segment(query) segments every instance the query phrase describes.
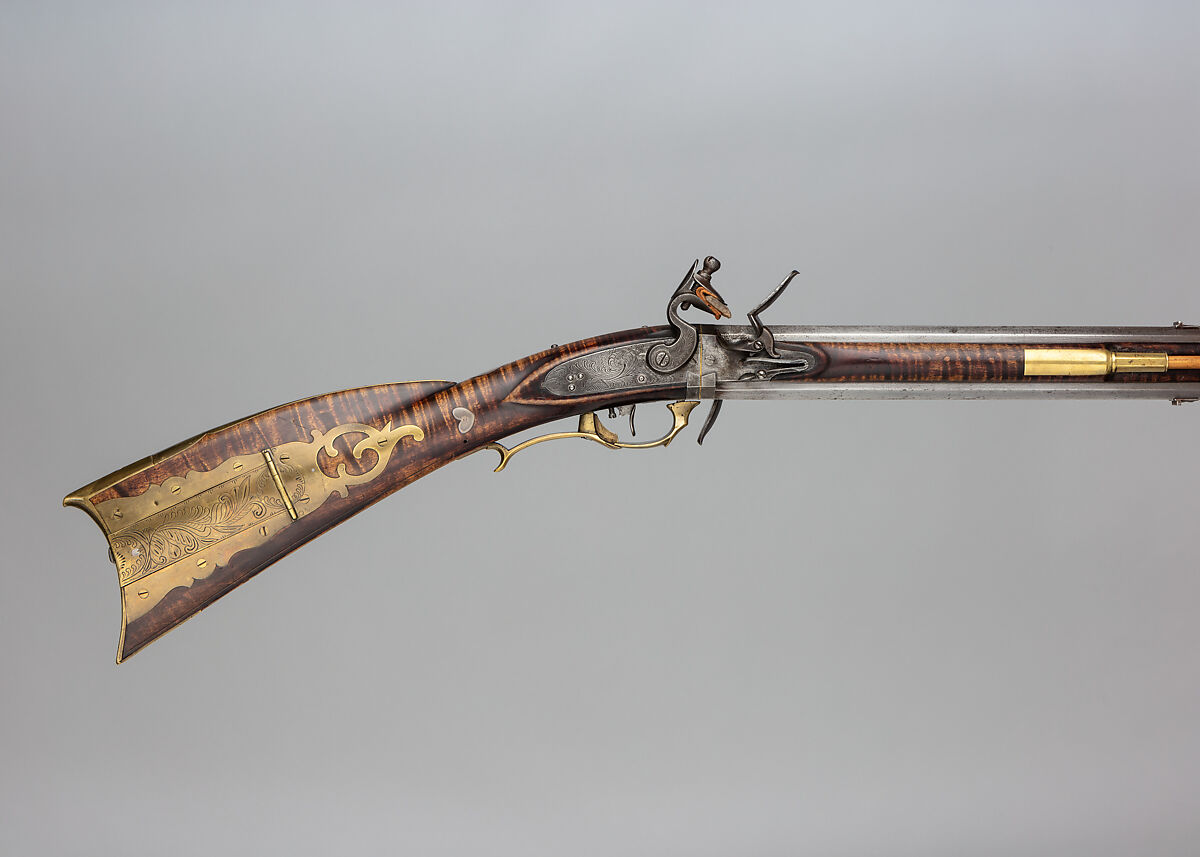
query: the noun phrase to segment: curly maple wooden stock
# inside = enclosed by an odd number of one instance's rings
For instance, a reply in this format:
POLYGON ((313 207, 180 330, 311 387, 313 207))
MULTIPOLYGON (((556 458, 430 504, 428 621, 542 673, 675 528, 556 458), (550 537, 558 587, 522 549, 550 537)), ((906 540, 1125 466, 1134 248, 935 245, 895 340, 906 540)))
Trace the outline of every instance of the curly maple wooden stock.
MULTIPOLYGON (((493 441, 551 421, 633 401, 681 398, 685 389, 673 386, 564 400, 548 398, 540 392, 539 378, 561 360, 610 346, 659 339, 671 332, 666 328, 640 328, 555 347, 458 384, 431 381, 369 387, 334 393, 284 405, 208 432, 97 481, 66 497, 65 503, 88 511, 122 553, 115 560, 122 573, 123 629, 117 658, 120 662, 295 549, 377 501, 434 470, 493 441), (193 518, 204 512, 203 530, 193 521, 169 522, 131 547, 122 541, 121 498, 133 499, 229 466, 231 460, 254 462, 264 450, 282 450, 349 425, 363 428, 416 427, 419 435, 399 439, 378 476, 327 497, 314 509, 289 523, 277 495, 272 502, 268 469, 261 469, 260 496, 240 487, 236 476, 219 484, 220 494, 204 509, 187 512, 193 518), (131 572, 127 580, 123 564, 140 562, 147 554, 155 553, 154 562, 186 563, 213 544, 195 540, 219 538, 221 528, 254 534, 250 527, 228 526, 234 510, 246 508, 264 518, 261 542, 236 552, 220 565, 206 563, 140 615, 138 598, 152 598, 151 589, 131 572), (454 414, 470 414, 471 425, 463 432, 464 418, 454 414)), ((378 449, 356 457, 352 449, 367 433, 347 430, 333 443, 337 456, 321 450, 316 461, 327 481, 339 476, 339 465, 351 479, 376 465, 378 449)), ((293 498, 299 506, 305 496, 297 490, 293 498)))

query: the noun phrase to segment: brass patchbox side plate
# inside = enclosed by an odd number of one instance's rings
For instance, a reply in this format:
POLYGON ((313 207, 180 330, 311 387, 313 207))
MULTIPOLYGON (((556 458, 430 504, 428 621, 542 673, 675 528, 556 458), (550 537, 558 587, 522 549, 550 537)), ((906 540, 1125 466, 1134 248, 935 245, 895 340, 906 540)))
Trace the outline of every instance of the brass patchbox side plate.
POLYGON ((135 497, 110 499, 94 504, 89 499, 130 475, 125 473, 108 485, 89 485, 89 496, 71 495, 66 502, 84 508, 98 521, 108 539, 121 584, 124 625, 146 614, 175 587, 188 587, 210 575, 240 551, 260 545, 294 521, 320 507, 331 495, 348 496, 349 487, 370 482, 383 472, 396 446, 406 437, 422 442, 425 433, 415 425, 375 427, 349 422, 324 433, 314 430, 312 441, 298 441, 231 458, 210 471, 192 471, 181 477, 170 477, 135 497), (340 436, 365 434, 350 450, 356 460, 373 451, 375 461, 365 472, 353 475, 333 444, 340 436), (332 477, 319 465, 318 456, 324 450, 338 474, 332 477))

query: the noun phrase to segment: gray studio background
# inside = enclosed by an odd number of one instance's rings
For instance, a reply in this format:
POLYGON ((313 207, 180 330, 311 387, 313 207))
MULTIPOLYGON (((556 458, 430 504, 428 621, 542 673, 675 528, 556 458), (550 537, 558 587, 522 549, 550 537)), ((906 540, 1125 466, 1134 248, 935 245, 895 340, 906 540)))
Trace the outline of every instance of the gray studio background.
MULTIPOLYGON (((554 343, 661 320, 667 297, 695 256, 720 256, 719 289, 742 314, 795 265, 803 276, 770 317, 786 323, 1157 324, 1200 319, 1199 13, 1192 3, 329 5, 5 3, 0 10, 0 253, 4 443, 0 744, 0 851, 7 854, 852 855, 1194 854, 1200 847, 1200 593, 1196 537, 1200 410, 1157 403, 733 403, 702 450, 688 436, 664 452, 613 454, 591 444, 546 444, 493 476, 494 455, 473 457, 434 474, 306 547, 120 667, 113 666, 119 614, 115 576, 95 525, 58 504, 70 489, 201 430, 294 398, 397 379, 464 378, 554 343)), ((646 408, 644 432, 667 422, 646 408)))

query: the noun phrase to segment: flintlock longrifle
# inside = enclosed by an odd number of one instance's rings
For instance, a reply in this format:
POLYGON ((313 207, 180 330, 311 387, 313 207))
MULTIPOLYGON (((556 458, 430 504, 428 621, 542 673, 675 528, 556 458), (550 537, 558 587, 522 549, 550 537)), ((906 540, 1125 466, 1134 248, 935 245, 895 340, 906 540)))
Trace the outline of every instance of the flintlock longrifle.
POLYGON ((712 256, 694 263, 668 302, 666 326, 636 328, 552 347, 461 383, 422 381, 358 388, 287 404, 209 431, 117 471, 68 495, 63 503, 84 509, 103 529, 119 576, 123 616, 117 661, 123 660, 288 553, 366 507, 449 462, 486 448, 498 452, 501 471, 515 454, 547 439, 582 438, 615 450, 665 447, 686 427, 693 409, 706 398, 713 403, 697 439, 704 440, 726 399, 863 399, 1120 398, 1163 399, 1179 405, 1200 399, 1200 328, 1177 323, 1172 327, 871 327, 766 325, 760 318, 798 273, 794 271, 748 314, 749 325, 696 324, 683 314, 690 309, 710 312, 717 321, 732 315, 711 280, 721 264, 712 256), (632 432, 636 404, 666 400, 675 422, 664 437, 627 443, 603 423, 597 412, 628 415, 632 432), (569 416, 578 418, 577 430, 552 433, 507 447, 497 441, 521 431, 569 416))

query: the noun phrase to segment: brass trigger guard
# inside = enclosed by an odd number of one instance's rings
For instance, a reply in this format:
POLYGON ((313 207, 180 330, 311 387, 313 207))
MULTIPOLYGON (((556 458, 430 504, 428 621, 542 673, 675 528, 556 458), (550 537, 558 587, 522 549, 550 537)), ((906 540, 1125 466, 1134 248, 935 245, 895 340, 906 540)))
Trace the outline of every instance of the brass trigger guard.
POLYGON ((501 472, 515 454, 532 446, 546 441, 571 438, 580 438, 593 441, 611 449, 647 449, 657 447, 666 447, 688 424, 690 412, 701 403, 697 401, 678 401, 667 405, 674 418, 674 424, 667 434, 657 440, 637 443, 626 443, 619 440, 618 435, 606 427, 595 413, 585 413, 579 417, 578 431, 552 433, 528 440, 509 448, 495 442, 488 443, 481 449, 491 449, 500 454, 500 461, 493 472, 501 472))

